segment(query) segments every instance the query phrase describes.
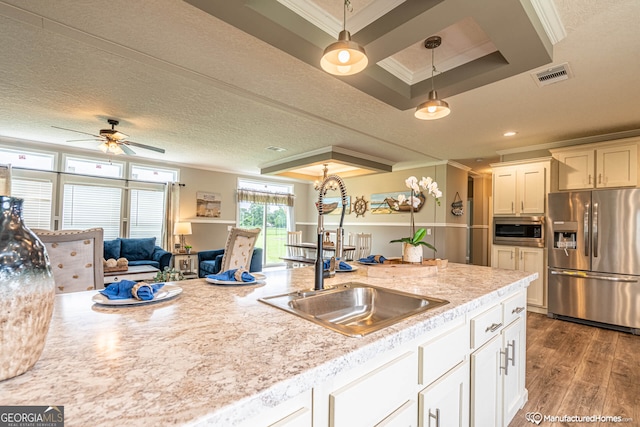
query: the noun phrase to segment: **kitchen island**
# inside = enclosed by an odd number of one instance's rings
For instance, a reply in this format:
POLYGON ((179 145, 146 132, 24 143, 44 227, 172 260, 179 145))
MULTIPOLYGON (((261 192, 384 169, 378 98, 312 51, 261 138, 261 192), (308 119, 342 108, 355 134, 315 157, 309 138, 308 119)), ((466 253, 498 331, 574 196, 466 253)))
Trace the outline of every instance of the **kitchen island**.
MULTIPOLYGON (((313 269, 309 267, 267 272, 266 284, 239 286, 212 285, 201 279, 176 282, 184 292, 174 299, 146 305, 123 307, 108 307, 92 304, 93 291, 57 295, 53 316, 44 352, 34 368, 22 375, 0 383, 0 405, 64 405, 66 426, 90 426, 240 425, 270 425, 269 414, 278 417, 278 409, 297 399, 307 400, 316 425, 322 425, 329 411, 334 416, 334 410, 317 403, 322 390, 343 386, 343 378, 358 377, 368 364, 395 358, 408 343, 420 343, 442 330, 465 327, 467 333, 454 344, 466 350, 463 358, 468 374, 469 353, 483 344, 473 334, 473 321, 491 317, 509 294, 521 295, 536 274, 457 264, 451 264, 433 276, 399 280, 367 277, 367 266, 325 280, 326 287, 346 282, 360 282, 448 300, 449 304, 418 315, 361 338, 348 337, 262 303, 257 298, 313 288, 313 269)), ((424 349, 409 357, 422 360, 424 349)), ((421 378, 430 376, 420 370, 421 378)))

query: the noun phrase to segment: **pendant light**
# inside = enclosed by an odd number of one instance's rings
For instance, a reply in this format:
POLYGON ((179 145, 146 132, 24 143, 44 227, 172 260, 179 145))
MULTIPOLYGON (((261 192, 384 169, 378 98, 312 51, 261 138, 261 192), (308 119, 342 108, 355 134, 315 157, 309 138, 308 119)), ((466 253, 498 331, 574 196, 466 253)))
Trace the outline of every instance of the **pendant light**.
POLYGON ((346 29, 346 18, 347 8, 351 11, 350 0, 344 0, 344 6, 343 29, 339 34, 338 41, 329 45, 325 50, 321 60, 321 67, 327 72, 334 75, 343 76, 353 75, 363 70, 368 65, 368 60, 364 48, 351 40, 351 35, 346 29))
POLYGON ((434 74, 436 70, 434 63, 434 50, 441 45, 441 36, 433 36, 426 39, 424 44, 426 48, 431 50, 432 74, 431 78, 432 88, 428 96, 428 100, 418 106, 414 114, 416 118, 423 120, 434 120, 447 116, 451 111, 447 102, 443 100, 438 99, 437 93, 434 87, 434 74))

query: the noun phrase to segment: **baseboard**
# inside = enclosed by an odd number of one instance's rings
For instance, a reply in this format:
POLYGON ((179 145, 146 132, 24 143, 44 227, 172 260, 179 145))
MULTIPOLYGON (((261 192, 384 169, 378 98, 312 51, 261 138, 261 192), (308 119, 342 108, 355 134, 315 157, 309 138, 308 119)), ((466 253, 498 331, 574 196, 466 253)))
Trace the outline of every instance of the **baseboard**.
POLYGON ((536 306, 528 305, 527 307, 527 311, 541 314, 546 315, 548 311, 547 308, 540 307, 536 306))

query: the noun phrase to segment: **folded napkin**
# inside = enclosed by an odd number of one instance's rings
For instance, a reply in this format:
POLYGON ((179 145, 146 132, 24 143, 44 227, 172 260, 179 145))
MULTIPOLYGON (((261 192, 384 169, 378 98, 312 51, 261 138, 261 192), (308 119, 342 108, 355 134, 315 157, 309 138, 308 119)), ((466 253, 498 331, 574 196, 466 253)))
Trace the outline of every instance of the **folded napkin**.
MULTIPOLYGON (((345 271, 352 270, 352 266, 347 263, 343 261, 339 261, 338 267, 337 270, 343 270, 345 271)), ((330 259, 326 259, 328 260, 324 260, 324 269, 327 270, 330 268, 330 259)))
POLYGON ((135 299, 147 301, 153 299, 156 292, 165 285, 162 283, 149 284, 144 282, 135 283, 137 282, 126 280, 110 284, 104 289, 99 292, 111 300, 136 298, 135 299))
POLYGON ((364 263, 378 263, 383 264, 386 259, 384 256, 380 255, 371 255, 365 258, 361 258, 357 261, 364 263))
POLYGON ((206 278, 222 281, 254 282, 256 278, 245 269, 232 269, 219 274, 211 275, 207 275, 206 278))

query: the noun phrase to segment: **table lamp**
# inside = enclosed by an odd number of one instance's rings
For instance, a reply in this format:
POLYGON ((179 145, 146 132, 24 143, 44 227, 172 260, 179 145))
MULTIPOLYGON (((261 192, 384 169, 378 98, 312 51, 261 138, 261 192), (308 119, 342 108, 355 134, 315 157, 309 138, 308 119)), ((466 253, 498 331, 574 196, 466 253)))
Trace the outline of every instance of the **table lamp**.
POLYGON ((191 235, 192 231, 191 222, 176 222, 174 226, 174 235, 180 235, 180 252, 185 252, 185 235, 191 235))

